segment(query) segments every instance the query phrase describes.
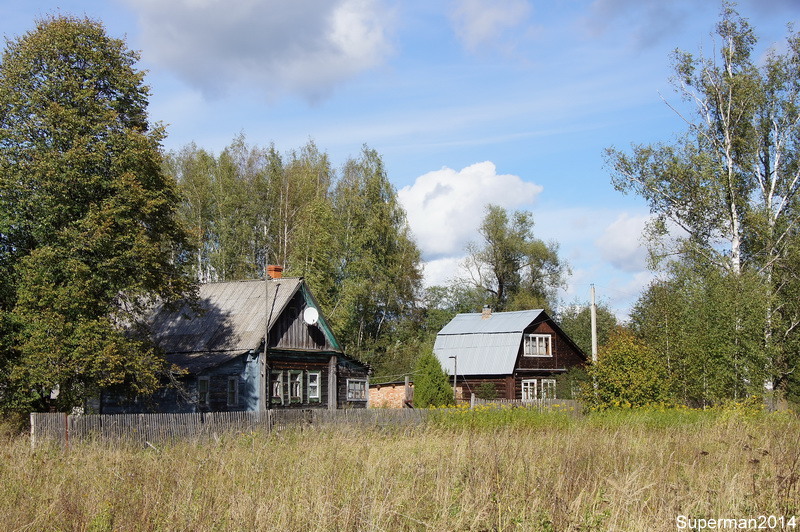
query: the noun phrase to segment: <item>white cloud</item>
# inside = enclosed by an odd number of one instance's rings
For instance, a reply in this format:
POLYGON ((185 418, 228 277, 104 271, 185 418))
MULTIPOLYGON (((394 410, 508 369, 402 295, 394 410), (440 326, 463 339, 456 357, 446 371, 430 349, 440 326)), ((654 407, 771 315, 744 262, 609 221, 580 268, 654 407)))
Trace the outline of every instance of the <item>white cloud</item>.
POLYGON ((531 5, 525 0, 506 0, 502 2, 496 2, 492 0, 460 0, 451 14, 451 18, 456 34, 468 50, 475 51, 486 45, 497 45, 503 42, 508 42, 507 33, 510 29, 523 25, 531 11, 531 5))
POLYGON ((642 235, 650 216, 630 216, 626 213, 622 213, 609 225, 605 229, 601 237, 596 240, 595 244, 601 251, 601 257, 617 268, 627 272, 641 272, 647 268, 647 249, 642 240, 642 235))
POLYGON ((465 258, 464 256, 456 256, 454 257, 448 257, 432 260, 425 263, 424 268, 424 285, 427 287, 438 285, 449 285, 454 279, 458 277, 461 271, 461 264, 465 258))
POLYGON ((335 85, 383 62, 391 50, 387 36, 389 12, 378 0, 239 0, 232 2, 225 0, 126 0, 138 14, 144 47, 148 52, 146 59, 171 70, 180 78, 208 96, 225 94, 229 89, 246 87, 270 96, 293 91, 313 101, 326 96, 335 85))
POLYGON ((477 239, 477 230, 485 214, 485 206, 492 203, 511 210, 532 202, 542 190, 541 186, 527 182, 515 175, 497 174, 495 165, 489 161, 474 164, 458 171, 445 167, 440 170, 427 173, 417 178, 413 185, 404 187, 397 194, 407 213, 409 224, 423 255, 427 260, 462 255, 467 243, 477 239))

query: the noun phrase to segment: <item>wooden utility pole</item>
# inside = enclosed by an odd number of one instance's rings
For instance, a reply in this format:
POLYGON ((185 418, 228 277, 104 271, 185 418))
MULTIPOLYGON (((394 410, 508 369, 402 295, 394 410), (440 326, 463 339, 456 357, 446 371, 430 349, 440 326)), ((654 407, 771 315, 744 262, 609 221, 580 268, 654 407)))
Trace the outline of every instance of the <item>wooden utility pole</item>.
POLYGON ((598 354, 597 325, 595 293, 595 287, 593 283, 591 286, 591 304, 590 308, 591 322, 591 349, 592 363, 596 363, 598 354))

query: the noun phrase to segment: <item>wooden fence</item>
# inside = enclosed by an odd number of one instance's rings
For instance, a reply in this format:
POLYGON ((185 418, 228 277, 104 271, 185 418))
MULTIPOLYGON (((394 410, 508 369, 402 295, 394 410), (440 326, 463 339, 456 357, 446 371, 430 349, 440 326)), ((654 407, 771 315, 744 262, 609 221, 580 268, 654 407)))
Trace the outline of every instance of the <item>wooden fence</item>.
MULTIPOLYGON (((422 409, 388 409, 377 408, 333 410, 320 409, 286 410, 272 410, 261 412, 235 412, 160 414, 70 415, 62 413, 30 413, 31 435, 32 448, 46 443, 67 446, 79 442, 124 440, 144 444, 150 444, 181 440, 200 440, 217 438, 224 434, 236 433, 271 432, 293 426, 312 426, 317 427, 351 425, 375 427, 399 427, 420 425, 425 422, 434 410, 422 409)), ((499 407, 509 405, 546 410, 569 408, 574 401, 555 400, 530 402, 494 400, 490 401, 475 399, 472 407, 482 404, 499 407)))
POLYGON ((469 402, 472 408, 479 405, 509 406, 531 408, 537 409, 541 411, 554 410, 567 411, 581 413, 581 406, 578 400, 556 399, 542 399, 525 401, 521 400, 497 399, 479 399, 473 393, 471 399, 464 402, 469 402))

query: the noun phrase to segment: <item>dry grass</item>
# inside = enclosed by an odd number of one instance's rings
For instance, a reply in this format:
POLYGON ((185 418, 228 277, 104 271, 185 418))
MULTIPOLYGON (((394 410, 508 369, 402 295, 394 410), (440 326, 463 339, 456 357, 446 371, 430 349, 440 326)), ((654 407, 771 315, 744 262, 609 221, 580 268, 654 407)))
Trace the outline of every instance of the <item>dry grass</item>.
POLYGON ((723 415, 663 418, 624 413, 565 419, 555 416, 526 424, 467 429, 433 424, 404 433, 348 428, 230 436, 212 444, 178 444, 156 449, 94 444, 32 452, 26 438, 6 435, 0 443, 0 528, 7 530, 436 530, 675 530, 676 516, 742 518, 760 515, 792 516, 800 513, 800 422, 790 415, 723 415))

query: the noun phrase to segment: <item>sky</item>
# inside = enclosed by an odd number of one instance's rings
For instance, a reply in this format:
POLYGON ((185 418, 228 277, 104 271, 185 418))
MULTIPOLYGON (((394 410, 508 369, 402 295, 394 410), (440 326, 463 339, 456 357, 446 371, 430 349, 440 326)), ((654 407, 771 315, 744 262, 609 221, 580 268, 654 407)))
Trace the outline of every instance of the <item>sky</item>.
MULTIPOLYGON (((603 154, 607 148, 629 149, 632 144, 669 142, 685 130, 683 121, 671 108, 683 105, 669 82, 674 49, 711 56, 716 43, 712 35, 722 6, 717 0, 243 0, 0 0, 0 32, 12 39, 34 28, 36 18, 60 14, 86 16, 103 22, 110 36, 124 38, 129 48, 139 51, 151 92, 149 118, 167 125, 166 150, 177 150, 191 142, 217 154, 242 133, 250 145, 273 145, 285 153, 313 140, 339 166, 367 145, 381 154, 425 261, 425 284, 442 284, 459 274, 467 243, 480 240, 477 230, 489 203, 533 213, 535 237, 558 243, 560 253, 572 272, 559 296, 563 304, 587 303, 592 283, 600 300, 624 319, 654 275, 648 270, 641 232, 650 214, 644 200, 615 191, 603 154)), ((785 45, 788 22, 800 23, 800 0, 741 0, 737 8, 756 29, 758 55, 785 45)))

